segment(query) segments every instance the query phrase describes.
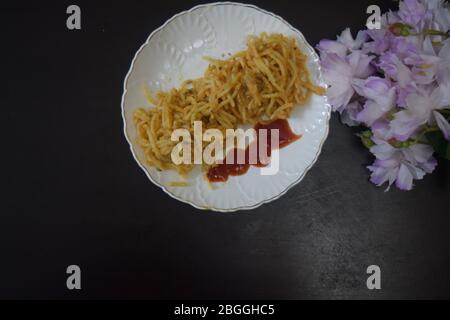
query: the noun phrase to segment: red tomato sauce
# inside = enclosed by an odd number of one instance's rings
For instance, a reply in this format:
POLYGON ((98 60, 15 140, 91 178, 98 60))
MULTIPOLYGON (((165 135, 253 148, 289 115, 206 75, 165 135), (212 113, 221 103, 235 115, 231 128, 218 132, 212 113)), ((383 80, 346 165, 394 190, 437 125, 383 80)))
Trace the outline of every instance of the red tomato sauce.
POLYGON ((210 168, 207 174, 207 177, 210 182, 224 182, 228 180, 229 176, 239 176, 245 174, 249 169, 251 165, 258 167, 263 167, 267 165, 263 160, 259 158, 259 150, 260 144, 258 140, 260 130, 267 129, 267 141, 261 144, 266 146, 267 150, 266 154, 270 157, 271 153, 271 129, 279 129, 279 148, 282 148, 301 138, 301 136, 294 134, 287 120, 283 119, 279 119, 266 124, 258 124, 253 128, 256 130, 257 138, 252 143, 257 145, 252 149, 250 144, 245 150, 235 148, 229 152, 222 163, 210 168), (242 164, 238 164, 238 152, 244 152, 245 160, 242 164), (257 159, 255 164, 250 162, 250 150, 253 150, 257 152, 253 159, 257 159), (232 164, 228 164, 230 157, 234 157, 232 164))

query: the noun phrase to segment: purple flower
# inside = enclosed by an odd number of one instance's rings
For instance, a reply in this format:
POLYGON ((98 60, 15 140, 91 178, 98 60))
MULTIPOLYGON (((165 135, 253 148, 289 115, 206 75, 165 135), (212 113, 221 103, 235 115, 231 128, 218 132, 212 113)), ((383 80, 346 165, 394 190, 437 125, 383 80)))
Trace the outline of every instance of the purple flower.
POLYGON ((390 11, 382 15, 381 20, 381 24, 382 28, 380 29, 367 30, 367 34, 373 41, 368 42, 363 45, 363 51, 366 53, 374 53, 380 55, 387 51, 390 48, 391 42, 395 37, 388 29, 390 25, 396 23, 400 21, 400 19, 396 13, 390 11))
POLYGON ((416 37, 394 37, 391 43, 390 52, 394 54, 402 61, 406 64, 416 64, 418 57, 418 47, 417 41, 415 41, 416 37))
POLYGON ((450 137, 449 127, 445 125, 439 113, 434 111, 440 109, 449 108, 450 102, 450 84, 437 87, 430 93, 425 90, 411 94, 406 98, 407 108, 394 114, 394 118, 391 122, 391 133, 392 137, 400 141, 406 141, 415 134, 416 134, 420 127, 426 124, 432 125, 436 123, 443 132, 446 137, 450 137))
POLYGON ((397 37, 392 43, 391 49, 386 53, 382 55, 379 59, 378 67, 389 77, 396 82, 397 92, 397 104, 402 107, 406 107, 406 99, 408 95, 417 91, 417 84, 424 85, 431 84, 436 79, 436 64, 440 61, 436 57, 420 54, 416 46, 411 41, 401 37, 397 37))
POLYGON ((338 57, 343 58, 347 55, 348 49, 345 45, 337 41, 326 39, 320 41, 317 47, 317 48, 321 53, 321 54, 325 53, 329 54, 332 53, 337 55, 338 57))
POLYGON ((363 125, 369 129, 362 132, 360 136, 364 145, 369 147, 376 159, 368 168, 371 172, 371 181, 377 185, 388 183, 388 189, 394 183, 401 190, 412 190, 414 180, 422 179, 426 173, 431 173, 436 165, 432 146, 421 143, 425 130, 441 130, 446 140, 450 141, 450 126, 448 115, 450 108, 450 38, 448 34, 450 27, 450 5, 445 0, 400 0, 398 11, 389 11, 381 16, 381 29, 360 31, 354 39, 348 27, 334 40, 322 40, 318 46, 321 56, 324 78, 329 86, 327 95, 334 111, 339 111, 342 122, 350 126, 363 125))
POLYGON ((413 81, 412 73, 410 69, 400 60, 398 56, 391 52, 388 52, 380 57, 378 65, 379 68, 384 71, 385 75, 389 77, 393 80, 399 83, 400 87, 405 87, 413 81))
POLYGON ((449 4, 442 0, 422 0, 423 5, 424 5, 431 16, 430 22, 428 27, 437 30, 441 31, 446 32, 450 29, 450 13, 449 4))
POLYGON ((367 126, 371 126, 376 121, 383 116, 393 108, 394 108, 396 99, 396 88, 392 86, 391 82, 389 80, 377 77, 370 77, 366 80, 355 79, 353 82, 353 86, 358 94, 366 98, 367 99, 363 107, 362 111, 358 113, 356 120, 360 122, 364 122, 367 126))
POLYGON ((354 39, 351 33, 350 28, 346 28, 341 34, 341 35, 337 37, 337 41, 343 44, 351 51, 359 50, 361 49, 363 44, 368 40, 368 37, 366 31, 359 31, 357 35, 356 39, 354 39))
POLYGON ((368 37, 365 31, 359 31, 357 35, 356 39, 354 39, 349 28, 347 28, 338 36, 336 41, 332 40, 325 39, 320 41, 317 47, 320 52, 334 53, 343 58, 350 52, 361 49, 362 45, 366 41, 368 37))
POLYGON ((382 54, 390 48, 390 43, 394 37, 388 30, 384 29, 375 29, 373 30, 368 30, 367 33, 373 41, 368 42, 364 44, 363 51, 366 53, 374 53, 380 55, 382 54))
POLYGON ((389 77, 396 82, 397 92, 397 104, 402 107, 406 106, 406 97, 410 94, 416 91, 417 86, 414 80, 412 71, 392 52, 388 52, 380 57, 378 65, 379 68, 384 71, 385 75, 389 77))
POLYGON ((433 77, 439 84, 450 82, 450 38, 442 42, 442 46, 439 48, 435 48, 429 36, 423 41, 422 48, 422 54, 419 56, 422 61, 422 65, 420 66, 428 75, 433 77))
POLYGON ((356 78, 363 79, 371 75, 374 71, 370 64, 373 58, 363 53, 359 50, 357 50, 345 57, 341 57, 335 53, 321 52, 321 63, 323 70, 324 79, 329 86, 327 93, 330 102, 333 107, 334 111, 342 112, 349 103, 355 92, 351 82, 356 78))
POLYGON ((379 141, 379 143, 370 149, 376 158, 375 162, 367 168, 372 172, 370 181, 378 186, 388 182, 388 189, 395 182, 396 187, 402 190, 411 190, 413 186, 413 180, 419 180, 423 178, 426 173, 431 173, 437 165, 436 161, 433 157, 433 147, 423 144, 415 144, 407 148, 396 148, 385 141, 379 141))
POLYGON ((405 0, 401 1, 400 0, 398 16, 406 23, 414 27, 418 30, 423 30, 427 18, 430 19, 430 13, 428 12, 423 4, 416 0, 405 0))
POLYGON ((375 143, 379 144, 390 139, 389 134, 390 128, 390 124, 388 120, 382 118, 372 124, 371 128, 373 135, 372 139, 375 143))

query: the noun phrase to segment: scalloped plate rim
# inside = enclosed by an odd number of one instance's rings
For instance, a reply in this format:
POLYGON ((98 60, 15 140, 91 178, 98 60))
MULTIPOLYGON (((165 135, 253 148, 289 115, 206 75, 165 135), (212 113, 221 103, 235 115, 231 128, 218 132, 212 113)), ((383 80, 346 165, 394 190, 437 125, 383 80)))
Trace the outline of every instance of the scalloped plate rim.
MULTIPOLYGON (((126 75, 123 85, 123 92, 121 102, 121 112, 123 123, 123 131, 133 157, 150 181, 161 189, 172 198, 192 206, 199 210, 226 213, 224 212, 234 213, 241 211, 253 210, 263 205, 279 199, 289 191, 293 187, 302 181, 307 173, 317 161, 322 149, 323 145, 327 138, 329 133, 329 122, 331 114, 331 107, 325 95, 325 106, 327 110, 324 135, 318 147, 315 157, 298 178, 277 195, 271 198, 263 200, 251 206, 238 207, 225 209, 212 207, 201 206, 189 200, 177 196, 170 192, 167 187, 154 180, 145 167, 138 158, 133 148, 133 145, 127 133, 127 122, 125 116, 124 104, 127 91, 127 86, 128 80, 134 68, 134 64, 142 50, 146 47, 153 36, 171 22, 178 17, 194 11, 201 8, 220 5, 231 5, 248 7, 269 15, 285 24, 303 40, 305 45, 313 52, 313 58, 317 61, 320 59, 315 51, 307 41, 301 32, 286 21, 280 16, 251 4, 247 4, 236 2, 227 2, 217 2, 197 5, 188 10, 185 10, 174 15, 166 21, 163 25, 152 31, 148 37, 135 54, 132 60, 131 65, 126 75)), ((321 69, 319 64, 319 77, 322 79, 321 69)))

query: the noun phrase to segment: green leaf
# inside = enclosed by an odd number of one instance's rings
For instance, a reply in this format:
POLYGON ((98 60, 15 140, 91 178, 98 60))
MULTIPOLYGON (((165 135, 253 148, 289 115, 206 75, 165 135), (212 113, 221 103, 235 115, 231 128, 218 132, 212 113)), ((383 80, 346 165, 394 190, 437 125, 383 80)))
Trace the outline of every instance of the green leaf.
POLYGON ((428 141, 439 155, 445 159, 450 160, 450 142, 446 140, 442 132, 440 131, 430 131, 425 134, 426 137, 428 141))

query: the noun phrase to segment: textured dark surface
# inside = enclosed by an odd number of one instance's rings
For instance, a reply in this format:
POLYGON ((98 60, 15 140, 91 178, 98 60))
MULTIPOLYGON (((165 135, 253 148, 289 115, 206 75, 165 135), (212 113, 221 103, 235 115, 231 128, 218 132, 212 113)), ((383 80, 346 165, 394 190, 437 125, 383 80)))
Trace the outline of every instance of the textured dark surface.
MULTIPOLYGON (((70 32, 65 27, 67 3, 15 5, 2 4, 0 11, 2 46, 2 91, 0 98, 2 124, 0 244, 0 298, 237 298, 450 298, 449 166, 443 161, 436 172, 418 183, 414 191, 406 193, 393 190, 386 193, 370 184, 365 166, 371 161, 369 154, 358 142, 350 129, 340 124, 335 114, 331 119, 329 136, 318 161, 302 182, 280 199, 250 212, 223 214, 200 211, 172 199, 151 183, 133 160, 122 132, 120 105, 123 80, 134 54, 150 33, 175 13, 193 6, 193 1, 96 3, 78 2, 82 11, 82 31, 70 32), (82 267, 82 291, 74 292, 67 291, 65 268, 72 263, 82 267), (380 265, 382 272, 382 290, 374 292, 366 288, 366 267, 372 264, 380 265)), ((280 15, 304 33, 308 41, 314 45, 323 37, 333 37, 348 25, 357 30, 365 24, 367 4, 379 2, 383 8, 395 7, 396 3, 375 1, 322 1, 256 1, 259 6, 280 15)))

